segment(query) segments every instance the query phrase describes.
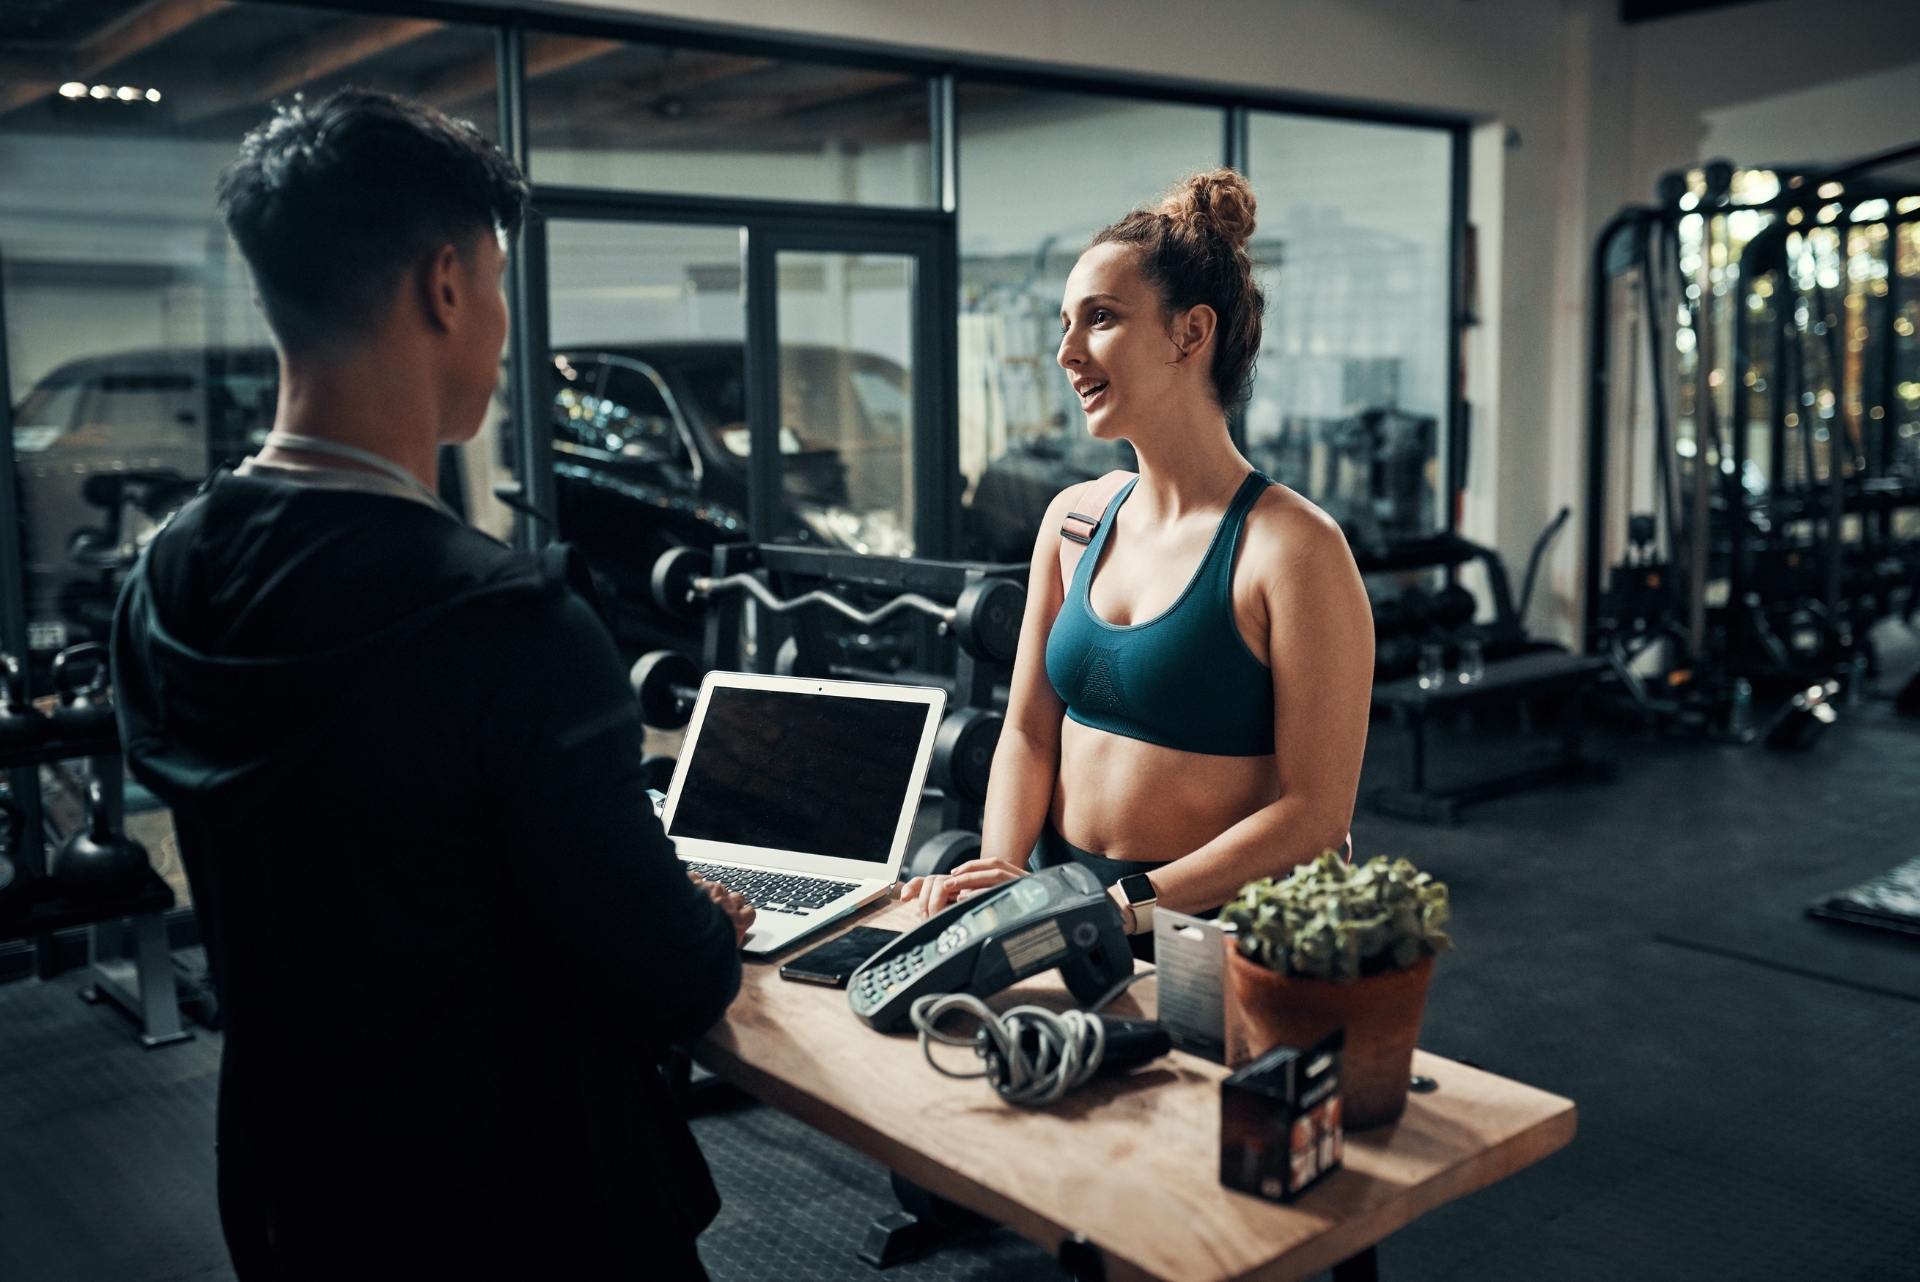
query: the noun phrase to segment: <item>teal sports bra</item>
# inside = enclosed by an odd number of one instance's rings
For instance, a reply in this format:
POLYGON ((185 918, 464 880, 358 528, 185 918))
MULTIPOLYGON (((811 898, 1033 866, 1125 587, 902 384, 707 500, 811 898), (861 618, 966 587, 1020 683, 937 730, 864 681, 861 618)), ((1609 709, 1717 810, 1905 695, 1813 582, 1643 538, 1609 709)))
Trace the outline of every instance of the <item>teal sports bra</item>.
POLYGON ((1093 728, 1187 752, 1227 756, 1260 756, 1275 753, 1272 671, 1249 650, 1235 622, 1231 594, 1233 561, 1247 513, 1272 481, 1255 470, 1243 482, 1217 528, 1205 556, 1181 595, 1161 615, 1142 623, 1118 627, 1099 618, 1089 602, 1090 585, 1117 514, 1137 481, 1129 482, 1108 506, 1075 570, 1048 638, 1045 664, 1051 684, 1067 706, 1068 718, 1093 728))

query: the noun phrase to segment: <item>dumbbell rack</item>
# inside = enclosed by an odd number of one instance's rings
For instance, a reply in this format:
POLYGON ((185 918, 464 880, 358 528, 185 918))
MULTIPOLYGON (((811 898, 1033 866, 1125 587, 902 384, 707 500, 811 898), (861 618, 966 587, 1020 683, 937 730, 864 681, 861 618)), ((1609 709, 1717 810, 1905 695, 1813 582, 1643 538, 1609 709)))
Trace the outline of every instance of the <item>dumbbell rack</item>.
MULTIPOLYGON (((1011 680, 1011 659, 1001 664, 975 656, 966 644, 953 645, 953 677, 913 669, 891 674, 826 662, 823 622, 833 616, 813 609, 782 618, 762 610, 748 625, 751 600, 735 591, 713 598, 705 620, 703 665, 706 669, 778 672, 843 679, 937 684, 950 689, 949 714, 977 709, 982 725, 953 726, 959 733, 998 735, 997 714, 990 728, 983 722, 994 710, 996 687, 1011 680)), ((1025 564, 1001 565, 868 556, 831 550, 771 544, 728 544, 713 549, 712 577, 753 573, 780 585, 789 595, 803 588, 849 589, 893 596, 916 594, 941 602, 959 602, 970 587, 994 579, 1012 580, 1024 601, 1025 564)), ((942 828, 979 830, 981 818, 980 800, 943 796, 942 828)), ((921 649, 931 651, 939 634, 960 629, 938 628, 929 620, 921 649)), ((1003 645, 1009 657, 1018 633, 1018 611, 1003 645)), ((991 756, 991 742, 981 744, 991 756)))
MULTIPOLYGON (((0 939, 50 939, 55 932, 81 926, 89 927, 88 948, 89 983, 80 994, 87 1002, 111 1001, 141 1024, 137 1039, 147 1049, 193 1039, 194 1034, 182 1026, 165 916, 176 903, 172 888, 149 866, 143 887, 134 895, 80 904, 48 895, 52 882, 40 877, 32 883, 43 888, 41 897, 17 920, 0 923, 0 939), (109 955, 109 942, 122 942, 122 922, 132 919, 137 954, 132 962, 109 955)), ((40 765, 87 757, 102 789, 115 831, 124 826, 124 783, 121 747, 116 733, 85 739, 55 739, 0 754, 0 770, 13 771, 17 789, 23 777, 35 780, 40 765)), ((22 807, 31 818, 39 814, 39 806, 22 807)), ((51 951, 50 942, 42 948, 43 959, 51 951)))

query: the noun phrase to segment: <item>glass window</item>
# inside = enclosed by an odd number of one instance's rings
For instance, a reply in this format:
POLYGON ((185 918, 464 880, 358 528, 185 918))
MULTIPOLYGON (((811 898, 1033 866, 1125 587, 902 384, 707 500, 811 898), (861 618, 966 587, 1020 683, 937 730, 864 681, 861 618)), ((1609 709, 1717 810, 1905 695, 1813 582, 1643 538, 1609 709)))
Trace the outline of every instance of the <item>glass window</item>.
POLYGON ((1185 175, 1221 164, 1224 116, 1216 109, 966 83, 960 89, 960 459, 966 482, 964 527, 966 555, 997 561, 1026 560, 1047 504, 1062 487, 1131 463, 1131 450, 1089 438, 1065 374, 1055 363, 1065 278, 1094 234, 1136 206, 1151 201, 1185 175))
POLYGON ((1249 178, 1260 201, 1253 252, 1268 301, 1257 373, 1244 421, 1249 455, 1256 465, 1320 505, 1368 544, 1426 533, 1445 523, 1437 496, 1445 485, 1436 460, 1447 406, 1448 293, 1452 137, 1442 130, 1255 112, 1249 117, 1249 178))
MULTIPOLYGON (((90 0, 83 4, 0 5, 0 49, 8 56, 0 91, 0 241, 25 570, 29 670, 36 693, 49 690, 52 655, 69 644, 106 640, 118 587, 138 552, 215 464, 251 454, 273 424, 279 367, 244 268, 214 210, 215 181, 244 132, 266 118, 273 100, 298 92, 314 99, 348 83, 420 96, 496 134, 494 33, 489 28, 271 4, 143 4, 138 0, 90 0)), ((129 784, 129 825, 183 901, 189 897, 167 816, 150 795, 129 784)))
POLYGON ((547 224, 549 329, 553 351, 554 474, 559 536, 581 548, 601 587, 620 641, 634 651, 670 642, 649 590, 654 560, 668 548, 744 540, 748 482, 742 397, 745 330, 741 228, 555 218, 547 224))
POLYGON ((272 426, 278 365, 244 267, 214 212, 214 182, 244 132, 267 117, 272 101, 297 92, 314 99, 348 83, 421 97, 496 134, 494 35, 490 28, 272 4, 174 5, 169 22, 122 23, 137 0, 101 0, 83 5, 8 7, 0 16, 0 40, 51 69, 43 80, 8 76, 0 102, 0 236, 27 574, 27 605, 39 689, 51 651, 82 640, 104 640, 119 580, 146 538, 215 463, 249 454, 272 426))
POLYGON ((928 86, 924 78, 891 72, 719 53, 649 44, 536 33, 526 41, 531 176, 540 183, 634 190, 897 206, 923 206, 929 201, 928 86))
POLYGON ((911 350, 914 308, 914 259, 903 255, 782 252, 778 255, 781 413, 783 488, 807 533, 820 542, 878 555, 910 555, 914 548, 911 472, 911 350))

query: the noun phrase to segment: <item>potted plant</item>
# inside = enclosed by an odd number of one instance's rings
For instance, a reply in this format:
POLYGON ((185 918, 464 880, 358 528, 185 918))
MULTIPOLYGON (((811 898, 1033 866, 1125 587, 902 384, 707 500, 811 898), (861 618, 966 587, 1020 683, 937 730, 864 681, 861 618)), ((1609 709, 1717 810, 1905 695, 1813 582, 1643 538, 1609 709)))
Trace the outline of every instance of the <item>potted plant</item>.
POLYGON ((1243 1063, 1279 1045, 1309 1048, 1336 1029, 1344 1028, 1343 1090, 1347 1129, 1360 1130, 1394 1121, 1404 1109, 1411 1064, 1435 956, 1453 947, 1442 927, 1450 916, 1447 887, 1405 861, 1377 857, 1355 868, 1329 850, 1286 877, 1252 882, 1221 910, 1220 920, 1238 930, 1228 947, 1228 1050, 1230 1063, 1243 1063))

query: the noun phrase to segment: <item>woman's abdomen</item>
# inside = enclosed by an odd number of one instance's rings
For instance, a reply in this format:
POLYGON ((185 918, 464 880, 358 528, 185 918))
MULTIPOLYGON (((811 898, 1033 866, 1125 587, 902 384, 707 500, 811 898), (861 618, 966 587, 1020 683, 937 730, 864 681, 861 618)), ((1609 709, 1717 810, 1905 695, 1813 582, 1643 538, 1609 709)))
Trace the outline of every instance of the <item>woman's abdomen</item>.
POLYGON ((1189 853, 1280 796, 1276 764, 1273 755, 1236 757, 1195 754, 1109 733, 1063 718, 1059 770, 1050 817, 1068 842, 1111 858, 1156 861, 1172 860, 1189 853))

